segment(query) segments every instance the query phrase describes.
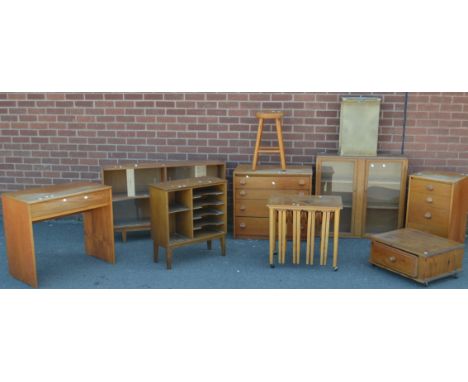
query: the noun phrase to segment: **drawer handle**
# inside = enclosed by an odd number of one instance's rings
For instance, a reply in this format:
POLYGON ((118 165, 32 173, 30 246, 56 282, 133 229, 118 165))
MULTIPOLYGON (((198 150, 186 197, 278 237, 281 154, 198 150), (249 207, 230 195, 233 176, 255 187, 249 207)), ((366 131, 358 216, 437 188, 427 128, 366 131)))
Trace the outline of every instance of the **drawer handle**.
POLYGON ((241 185, 245 185, 246 184, 246 180, 245 179, 241 179, 240 182, 241 185))
POLYGON ((427 212, 424 214, 424 218, 429 219, 433 218, 432 217, 432 216, 431 212, 427 212))
POLYGON ((243 205, 241 205, 240 208, 241 211, 245 211, 246 209, 247 208, 243 205))
POLYGON ((427 186, 426 184, 426 189, 430 191, 433 191, 434 189, 433 185, 429 184, 427 186))
POLYGON ((244 223, 240 223, 239 227, 242 229, 246 228, 246 224, 244 223))
POLYGON ((396 257, 395 256, 391 256, 387 259, 391 262, 394 263, 396 261, 396 257))
POLYGON ((240 190, 240 195, 243 196, 244 196, 246 195, 246 191, 242 190, 241 192, 240 190))
POLYGON ((62 200, 63 202, 67 202, 67 198, 63 198, 62 200))
POLYGON ((85 201, 86 200, 90 197, 86 195, 84 197, 85 201))
POLYGON ((301 186, 305 185, 305 181, 306 180, 303 179, 299 180, 298 184, 299 182, 299 186, 300 184, 301 186))
POLYGON ((274 186, 277 184, 275 183, 277 182, 273 181, 270 183, 274 186))
POLYGON ((432 196, 431 198, 430 196, 426 198, 426 202, 428 203, 432 203, 433 201, 432 196))

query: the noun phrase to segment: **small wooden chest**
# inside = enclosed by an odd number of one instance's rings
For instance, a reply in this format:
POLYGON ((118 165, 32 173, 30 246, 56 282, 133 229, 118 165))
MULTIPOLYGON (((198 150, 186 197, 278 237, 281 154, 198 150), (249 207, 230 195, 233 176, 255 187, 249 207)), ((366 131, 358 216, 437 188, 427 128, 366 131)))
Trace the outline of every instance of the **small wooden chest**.
POLYGON ((425 232, 420 231, 410 228, 407 228, 374 235, 370 237, 372 241, 371 246, 370 263, 376 266, 386 269, 417 281, 426 285, 431 281, 451 275, 455 275, 462 270, 462 265, 464 253, 464 244, 450 240, 425 232))

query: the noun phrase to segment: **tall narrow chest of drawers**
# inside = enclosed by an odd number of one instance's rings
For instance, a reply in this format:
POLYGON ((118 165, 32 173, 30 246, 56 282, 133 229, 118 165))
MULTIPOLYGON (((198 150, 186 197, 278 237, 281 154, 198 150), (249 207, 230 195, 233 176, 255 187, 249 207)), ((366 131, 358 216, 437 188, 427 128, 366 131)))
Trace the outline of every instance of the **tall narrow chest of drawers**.
POLYGON ((462 174, 442 172, 435 172, 425 171, 411 175, 409 183, 408 204, 406 220, 406 227, 413 228, 427 232, 459 242, 464 242, 465 238, 468 207, 468 176, 462 174))
POLYGON ((234 238, 268 238, 269 232, 269 213, 267 205, 268 200, 271 196, 280 195, 310 195, 312 191, 312 167, 304 166, 290 166, 285 170, 275 166, 258 166, 256 170, 252 170, 251 165, 244 164, 238 166, 235 170, 233 176, 234 224, 234 238))

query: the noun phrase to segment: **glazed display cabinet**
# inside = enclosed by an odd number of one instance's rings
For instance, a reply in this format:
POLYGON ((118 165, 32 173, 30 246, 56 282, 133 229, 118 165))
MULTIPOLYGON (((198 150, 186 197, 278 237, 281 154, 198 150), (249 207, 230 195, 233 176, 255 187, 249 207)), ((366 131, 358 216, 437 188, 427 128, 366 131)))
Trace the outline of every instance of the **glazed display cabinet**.
POLYGON ((404 212, 408 162, 406 158, 390 156, 363 157, 328 155, 319 155, 316 160, 316 183, 315 194, 320 195, 334 195, 341 196, 343 201, 343 209, 340 222, 340 235, 351 237, 361 237, 371 234, 384 232, 401 228, 404 222, 404 212))

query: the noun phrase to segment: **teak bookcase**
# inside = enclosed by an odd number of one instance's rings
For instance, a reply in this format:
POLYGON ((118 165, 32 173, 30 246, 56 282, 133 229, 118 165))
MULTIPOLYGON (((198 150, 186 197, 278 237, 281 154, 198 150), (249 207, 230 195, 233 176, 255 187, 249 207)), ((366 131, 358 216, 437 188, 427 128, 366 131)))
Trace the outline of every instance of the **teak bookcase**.
POLYGON ((176 162, 128 164, 102 167, 102 183, 112 186, 114 225, 114 232, 121 232, 123 241, 126 241, 128 231, 146 231, 150 230, 149 185, 165 181, 206 176, 216 177, 224 179, 226 175, 226 167, 224 162, 218 161, 175 161, 176 162))
POLYGON ((160 246, 166 249, 166 262, 168 270, 172 268, 172 253, 173 249, 198 242, 207 241, 208 246, 211 250, 211 240, 220 238, 222 255, 225 256, 225 238, 227 227, 226 204, 226 180, 213 177, 200 177, 159 183, 150 186, 151 223, 154 246, 154 261, 158 262, 158 252, 160 246))
POLYGON ((360 237, 393 230, 403 227, 408 162, 407 158, 394 156, 361 157, 329 155, 318 155, 316 161, 316 180, 315 195, 337 195, 342 197, 343 207, 340 223, 340 235, 350 237, 360 237))

